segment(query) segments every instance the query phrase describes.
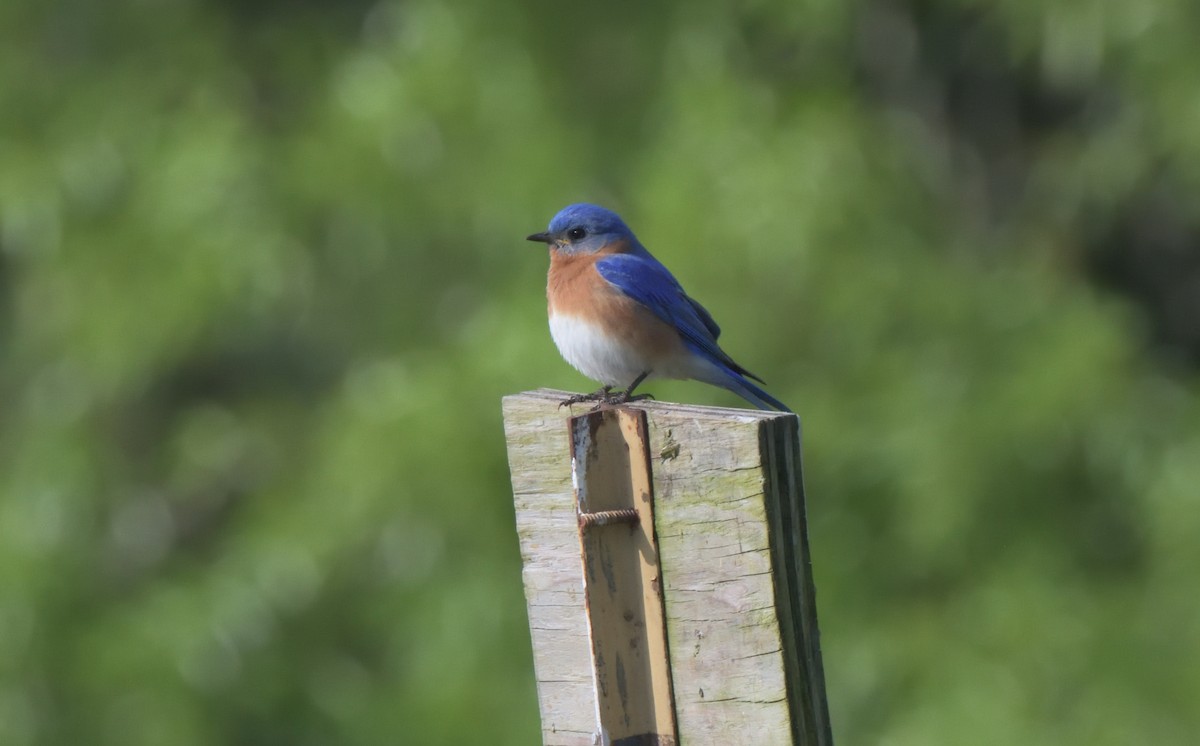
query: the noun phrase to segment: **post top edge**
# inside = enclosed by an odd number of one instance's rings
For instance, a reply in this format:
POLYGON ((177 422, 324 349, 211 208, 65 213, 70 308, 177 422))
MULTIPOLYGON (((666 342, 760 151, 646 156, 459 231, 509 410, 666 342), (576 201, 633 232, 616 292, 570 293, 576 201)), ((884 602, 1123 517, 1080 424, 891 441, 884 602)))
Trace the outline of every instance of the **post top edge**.
MULTIPOLYGON (((662 401, 642 400, 623 405, 631 409, 640 409, 649 412, 669 412, 673 414, 683 414, 699 417, 717 417, 723 419, 733 417, 742 418, 745 422, 764 421, 798 416, 792 413, 728 407, 719 407, 662 401)), ((557 403, 571 396, 572 392, 546 388, 537 389, 503 396, 502 401, 505 405, 521 400, 548 403, 552 402, 557 403)), ((588 403, 572 405, 568 408, 564 407, 564 415, 575 415, 584 413, 591 407, 588 403)))

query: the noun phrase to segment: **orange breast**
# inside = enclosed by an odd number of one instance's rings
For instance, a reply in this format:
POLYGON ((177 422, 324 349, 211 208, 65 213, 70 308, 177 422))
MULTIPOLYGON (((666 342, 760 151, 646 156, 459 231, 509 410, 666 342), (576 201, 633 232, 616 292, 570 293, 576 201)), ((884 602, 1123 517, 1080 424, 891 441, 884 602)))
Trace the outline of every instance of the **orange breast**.
POLYGON ((597 261, 610 252, 579 255, 570 255, 552 250, 547 290, 549 313, 577 318, 605 329, 649 361, 659 361, 665 366, 666 360, 687 353, 682 338, 674 328, 660 319, 651 311, 604 280, 595 267, 597 261))

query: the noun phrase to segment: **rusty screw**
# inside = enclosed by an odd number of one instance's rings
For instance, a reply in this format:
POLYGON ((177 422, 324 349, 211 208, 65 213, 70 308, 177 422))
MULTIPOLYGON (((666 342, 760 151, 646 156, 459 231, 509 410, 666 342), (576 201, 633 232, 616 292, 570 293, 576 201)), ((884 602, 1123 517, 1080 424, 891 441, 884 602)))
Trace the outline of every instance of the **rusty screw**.
POLYGON ((581 527, 585 528, 615 524, 623 524, 634 525, 640 520, 637 510, 633 508, 579 513, 579 522, 581 527))

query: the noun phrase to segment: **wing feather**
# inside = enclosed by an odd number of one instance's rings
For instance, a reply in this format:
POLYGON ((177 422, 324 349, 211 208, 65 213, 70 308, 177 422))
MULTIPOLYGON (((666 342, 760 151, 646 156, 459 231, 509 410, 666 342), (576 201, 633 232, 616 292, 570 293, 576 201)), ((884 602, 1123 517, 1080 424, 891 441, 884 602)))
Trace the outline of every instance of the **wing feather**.
POLYGON ((737 373, 762 381, 732 360, 716 343, 720 328, 706 309, 687 295, 672 274, 660 263, 651 257, 635 254, 613 254, 598 260, 595 266, 601 277, 621 292, 649 309, 658 317, 673 326, 693 349, 706 355, 737 373))

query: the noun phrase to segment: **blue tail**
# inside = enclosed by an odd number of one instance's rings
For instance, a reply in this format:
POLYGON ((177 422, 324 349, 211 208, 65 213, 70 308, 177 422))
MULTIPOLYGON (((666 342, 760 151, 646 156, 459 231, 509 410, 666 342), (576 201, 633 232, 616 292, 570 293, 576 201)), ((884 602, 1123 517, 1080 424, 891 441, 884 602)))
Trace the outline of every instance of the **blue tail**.
POLYGON ((787 406, 747 379, 724 366, 721 366, 723 375, 721 380, 710 381, 740 396, 760 409, 767 410, 774 409, 785 412, 793 412, 787 406))

